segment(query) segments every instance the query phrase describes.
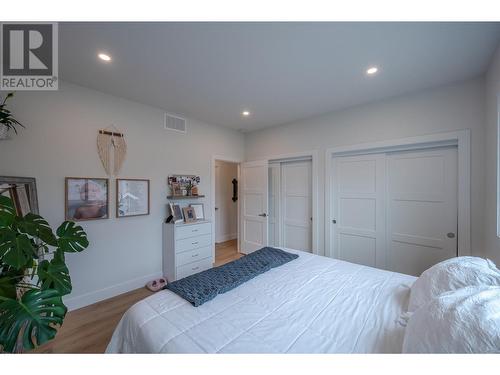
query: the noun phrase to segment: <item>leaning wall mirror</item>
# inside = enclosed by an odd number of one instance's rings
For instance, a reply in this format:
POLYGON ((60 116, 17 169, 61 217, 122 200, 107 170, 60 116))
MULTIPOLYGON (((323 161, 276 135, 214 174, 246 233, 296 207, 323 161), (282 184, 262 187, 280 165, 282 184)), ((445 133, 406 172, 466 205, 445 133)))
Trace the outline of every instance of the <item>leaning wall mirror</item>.
POLYGON ((36 186, 36 182, 35 178, 26 177, 22 177, 0 176, 0 194, 11 198, 14 204, 16 211, 19 216, 23 216, 30 212, 35 214, 39 214, 38 207, 38 203, 36 186))

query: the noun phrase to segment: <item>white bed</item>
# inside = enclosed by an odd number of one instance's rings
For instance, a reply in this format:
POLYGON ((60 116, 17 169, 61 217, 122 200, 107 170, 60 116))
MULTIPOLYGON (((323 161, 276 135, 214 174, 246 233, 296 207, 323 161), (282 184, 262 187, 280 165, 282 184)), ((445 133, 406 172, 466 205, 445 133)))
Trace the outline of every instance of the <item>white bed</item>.
POLYGON ((162 291, 137 303, 126 312, 117 327, 107 348, 107 353, 396 353, 401 352, 405 327, 401 323, 401 314, 407 310, 410 287, 416 278, 409 276, 349 263, 290 249, 283 250, 299 254, 299 258, 263 274, 226 293, 221 295, 199 307, 194 307, 182 298, 167 290, 162 291))

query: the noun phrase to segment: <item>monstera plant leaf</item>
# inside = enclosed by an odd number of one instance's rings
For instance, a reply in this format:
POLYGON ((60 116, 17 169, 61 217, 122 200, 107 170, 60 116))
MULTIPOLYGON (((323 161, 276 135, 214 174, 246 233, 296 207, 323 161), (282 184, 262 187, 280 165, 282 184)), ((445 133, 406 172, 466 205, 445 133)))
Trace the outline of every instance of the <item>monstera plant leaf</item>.
POLYGON ((16 212, 11 199, 5 196, 0 195, 0 228, 6 227, 10 226, 13 222, 16 216, 16 212))
POLYGON ((45 260, 38 264, 38 273, 39 281, 42 290, 50 289, 54 289, 58 291, 61 296, 71 293, 72 287, 71 280, 68 269, 65 263, 61 262, 59 258, 55 258, 50 261, 45 260))
POLYGON ((47 221, 42 217, 35 214, 29 213, 23 218, 17 218, 16 222, 18 230, 23 233, 29 234, 31 236, 39 238, 44 242, 49 245, 54 246, 58 245, 56 237, 53 233, 51 228, 47 221))
POLYGON ((19 269, 27 265, 28 261, 32 259, 36 255, 34 251, 33 245, 29 237, 24 234, 20 234, 12 231, 7 228, 0 228, 0 261, 17 269, 19 269))
POLYGON ((52 289, 42 290, 32 290, 27 291, 20 300, 0 297, 0 343, 6 352, 12 352, 15 348, 17 339, 22 330, 22 342, 24 349, 33 349, 35 346, 40 345, 54 338, 57 332, 55 325, 61 325, 65 316, 67 309, 62 302, 62 298, 57 290, 52 289))
POLYGON ((58 237, 58 245, 59 249, 65 252, 80 252, 88 247, 89 243, 87 239, 86 234, 82 228, 82 227, 77 225, 73 222, 65 221, 59 227, 56 232, 58 237))
POLYGON ((4 276, 6 277, 0 277, 0 297, 12 298, 16 298, 16 289, 15 282, 13 282, 12 278, 8 277, 4 276))

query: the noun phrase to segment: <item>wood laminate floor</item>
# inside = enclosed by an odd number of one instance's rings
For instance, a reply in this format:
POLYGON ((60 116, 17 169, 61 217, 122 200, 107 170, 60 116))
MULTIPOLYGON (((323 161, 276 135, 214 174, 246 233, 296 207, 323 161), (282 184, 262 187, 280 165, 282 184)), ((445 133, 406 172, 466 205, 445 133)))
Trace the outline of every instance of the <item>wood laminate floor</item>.
POLYGON ((243 254, 237 252, 237 239, 219 243, 217 243, 215 247, 215 267, 229 262, 239 258, 243 256, 243 254))
MULTIPOLYGON (((125 311, 137 302, 153 294, 145 288, 141 288, 68 313, 55 339, 41 346, 32 352, 37 353, 103 353, 107 346, 115 328, 125 311)), ((244 255, 237 252, 236 240, 221 243, 216 245, 216 254, 215 267, 239 258, 244 255)))

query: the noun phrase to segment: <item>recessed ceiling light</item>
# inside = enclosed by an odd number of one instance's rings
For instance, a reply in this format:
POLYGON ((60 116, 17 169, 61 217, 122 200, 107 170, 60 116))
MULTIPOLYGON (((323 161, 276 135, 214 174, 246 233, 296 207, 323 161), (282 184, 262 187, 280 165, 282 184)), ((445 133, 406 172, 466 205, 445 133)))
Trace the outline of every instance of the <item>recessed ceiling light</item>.
POLYGON ((242 112, 242 116, 247 117, 250 115, 250 112, 246 110, 242 112))
POLYGON ((98 56, 101 60, 108 62, 111 61, 111 57, 108 55, 103 53, 99 53, 98 56))
POLYGON ((378 67, 374 66, 371 67, 370 67, 366 70, 366 74, 369 75, 373 75, 377 73, 378 71, 378 67))

